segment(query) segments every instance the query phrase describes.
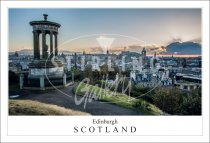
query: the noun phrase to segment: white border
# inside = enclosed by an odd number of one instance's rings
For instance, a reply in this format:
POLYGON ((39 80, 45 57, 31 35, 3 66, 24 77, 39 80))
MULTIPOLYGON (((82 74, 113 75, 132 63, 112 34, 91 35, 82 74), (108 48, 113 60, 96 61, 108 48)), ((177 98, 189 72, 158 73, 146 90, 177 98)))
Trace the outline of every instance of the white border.
POLYGON ((209 63, 209 3, 206 1, 172 1, 142 1, 144 2, 135 1, 131 2, 127 1, 74 1, 1 1, 1 76, 1 123, 1 142, 39 142, 37 141, 45 142, 65 142, 69 141, 76 142, 86 141, 93 142, 105 141, 130 142, 153 142, 163 142, 168 141, 179 142, 177 141, 186 142, 204 142, 209 141, 209 63), (7 103, 8 99, 8 63, 8 30, 8 8, 36 8, 34 7, 41 8, 202 8, 202 24, 203 29, 202 33, 203 73, 203 92, 202 97, 203 116, 172 116, 168 117, 162 116, 141 116, 137 117, 121 116, 105 116, 102 118, 118 118, 120 123, 129 125, 132 117, 132 122, 142 126, 139 128, 142 136, 81 136, 58 136, 63 134, 69 135, 70 131, 66 128, 69 127, 69 123, 79 123, 86 122, 83 124, 89 124, 92 118, 96 118, 99 116, 89 117, 80 117, 76 116, 72 117, 65 117, 67 116, 59 117, 8 117, 9 124, 7 123, 8 107, 7 103), (56 131, 62 132, 56 136, 46 136, 40 134, 50 133, 50 135, 55 135, 56 131), (149 122, 154 124, 153 129, 149 126, 149 122), (24 134, 29 136, 11 136, 12 135, 19 135, 24 134), (31 135, 41 135, 39 136, 30 136, 31 135), (41 124, 43 126, 38 126, 37 124, 41 124))

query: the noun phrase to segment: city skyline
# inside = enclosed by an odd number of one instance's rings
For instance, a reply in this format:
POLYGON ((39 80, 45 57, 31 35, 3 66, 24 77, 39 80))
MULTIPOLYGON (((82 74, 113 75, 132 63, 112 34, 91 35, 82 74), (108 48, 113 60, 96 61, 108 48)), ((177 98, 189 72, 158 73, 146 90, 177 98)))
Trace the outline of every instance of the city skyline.
MULTIPOLYGON (((175 41, 186 42, 186 41, 199 42, 200 44, 201 38, 201 9, 9 9, 9 51, 18 51, 24 49, 33 49, 32 34, 32 29, 29 24, 30 21, 43 19, 43 13, 48 13, 48 21, 56 21, 61 24, 61 29, 59 35, 59 40, 58 47, 67 41, 76 37, 87 35, 91 35, 104 33, 100 36, 104 36, 103 34, 113 34, 124 35, 138 38, 142 41, 144 41, 149 45, 161 46, 165 46, 170 43, 175 41)), ((88 48, 92 45, 92 48, 99 46, 94 36, 94 39, 87 38, 78 40, 78 41, 65 44, 60 50, 65 50, 70 51, 75 50, 81 51, 81 49, 88 48)), ((112 45, 114 47, 132 44, 141 45, 139 42, 125 41, 122 37, 119 41, 112 45)))

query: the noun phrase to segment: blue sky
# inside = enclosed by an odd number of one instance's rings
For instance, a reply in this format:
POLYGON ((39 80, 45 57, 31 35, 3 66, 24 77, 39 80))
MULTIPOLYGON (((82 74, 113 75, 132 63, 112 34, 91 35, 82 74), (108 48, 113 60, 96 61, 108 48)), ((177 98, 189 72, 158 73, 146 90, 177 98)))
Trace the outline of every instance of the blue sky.
MULTIPOLYGON (((183 41, 190 41, 199 40, 201 36, 201 9, 9 9, 9 46, 10 51, 14 51, 22 49, 32 49, 33 45, 32 28, 29 24, 30 21, 37 20, 42 20, 44 13, 48 14, 48 20, 56 22, 61 24, 61 28, 59 30, 59 43, 62 43, 76 37, 83 35, 106 33, 109 34, 120 34, 125 35, 132 36, 152 44, 159 45, 166 45, 171 42, 177 39, 181 39, 183 41)), ((81 41, 79 44, 73 46, 86 47, 81 41)), ((68 44, 64 49, 68 50, 68 44)))

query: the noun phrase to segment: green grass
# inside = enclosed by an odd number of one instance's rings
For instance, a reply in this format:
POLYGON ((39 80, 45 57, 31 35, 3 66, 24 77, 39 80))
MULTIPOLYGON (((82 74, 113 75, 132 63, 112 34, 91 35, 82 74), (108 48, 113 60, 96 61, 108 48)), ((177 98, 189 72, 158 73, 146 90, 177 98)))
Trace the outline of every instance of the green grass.
POLYGON ((78 95, 84 96, 86 92, 87 93, 89 94, 85 96, 88 96, 93 97, 94 95, 96 96, 98 100, 107 102, 121 106, 127 108, 133 109, 138 111, 146 115, 162 115, 163 113, 159 108, 147 102, 142 99, 137 99, 129 96, 125 94, 115 92, 108 90, 110 89, 105 89, 95 86, 83 83, 80 83, 80 84, 74 87, 73 91, 78 95))
POLYGON ((71 109, 67 109, 63 107, 60 107, 56 105, 47 104, 35 101, 29 100, 9 100, 9 115, 89 115, 88 113, 77 111, 71 109))

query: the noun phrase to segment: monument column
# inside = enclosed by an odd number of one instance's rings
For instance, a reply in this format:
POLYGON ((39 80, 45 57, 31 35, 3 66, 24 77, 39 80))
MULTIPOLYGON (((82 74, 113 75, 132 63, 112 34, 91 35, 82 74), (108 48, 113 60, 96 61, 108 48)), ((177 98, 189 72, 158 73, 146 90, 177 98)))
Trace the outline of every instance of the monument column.
POLYGON ((33 38, 34 44, 34 59, 39 59, 40 58, 39 45, 39 39, 38 32, 37 31, 33 31, 33 35, 34 39, 33 38))
POLYGON ((57 43, 57 34, 59 33, 56 33, 54 34, 55 38, 55 56, 59 55, 58 54, 57 43))
POLYGON ((53 34, 51 30, 50 32, 50 58, 54 57, 53 56, 53 34))
POLYGON ((37 57, 37 48, 36 44, 37 46, 36 37, 36 31, 33 31, 33 36, 34 40, 33 38, 34 46, 34 59, 38 58, 37 57))
POLYGON ((42 58, 47 58, 45 57, 46 47, 46 35, 44 29, 42 32, 42 58))
POLYGON ((40 43, 39 36, 40 32, 38 30, 36 34, 37 34, 37 51, 38 59, 40 59, 40 43))
POLYGON ((21 73, 19 78, 20 80, 19 84, 20 82, 20 89, 23 89, 24 85, 24 82, 23 78, 24 80, 24 75, 21 73))

